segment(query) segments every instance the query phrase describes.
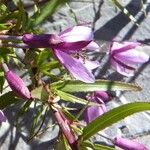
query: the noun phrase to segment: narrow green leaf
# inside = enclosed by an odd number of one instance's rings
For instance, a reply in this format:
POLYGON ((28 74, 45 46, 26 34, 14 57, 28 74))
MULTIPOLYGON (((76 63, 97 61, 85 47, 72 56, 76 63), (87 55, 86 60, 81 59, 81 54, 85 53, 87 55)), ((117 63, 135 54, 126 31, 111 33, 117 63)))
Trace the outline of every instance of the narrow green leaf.
POLYGON ((45 63, 40 66, 40 70, 50 70, 60 67, 60 65, 58 61, 53 61, 49 63, 45 63))
POLYGON ((3 87, 5 79, 4 77, 4 73, 0 71, 0 93, 4 92, 3 91, 3 87))
POLYGON ((67 93, 57 90, 56 92, 58 96, 59 95, 61 98, 61 99, 66 101, 74 103, 78 103, 86 105, 88 102, 87 100, 80 98, 77 97, 67 93))
POLYGON ((9 26, 5 24, 0 24, 0 31, 3 30, 8 30, 9 28, 9 26))
POLYGON ((51 84, 51 88, 52 87, 56 89, 58 89, 65 92, 89 92, 101 90, 105 91, 108 90, 114 91, 119 90, 123 91, 126 90, 131 91, 129 90, 134 91, 138 91, 142 89, 137 85, 129 83, 120 82, 116 81, 102 80, 97 80, 96 82, 91 84, 89 83, 84 83, 80 81, 64 81, 51 84))
POLYGON ((28 108, 29 110, 30 104, 33 102, 31 101, 26 101, 21 108, 17 113, 17 118, 18 118, 24 114, 26 111, 27 113, 28 108))
POLYGON ((51 81, 57 82, 55 81, 61 80, 61 78, 53 74, 48 72, 49 71, 41 70, 41 72, 45 75, 50 77, 51 81))
POLYGON ((15 12, 6 13, 5 11, 5 15, 1 16, 0 19, 0 23, 5 23, 9 20, 12 19, 16 19, 18 17, 19 11, 13 11, 15 12))
POLYGON ((117 150, 114 148, 110 147, 98 144, 94 144, 94 150, 117 150))
POLYGON ((57 8, 69 0, 51 0, 47 2, 44 6, 44 7, 41 8, 40 13, 39 12, 39 11, 34 14, 31 18, 31 21, 29 21, 29 27, 33 26, 31 27, 33 27, 38 25, 43 22, 46 18, 50 16, 55 12, 57 8))
POLYGON ((119 3, 118 0, 112 0, 116 7, 117 6, 126 16, 138 26, 140 25, 138 24, 136 18, 131 14, 130 13, 130 12, 119 3))
POLYGON ((89 147, 93 149, 94 150, 115 150, 115 148, 110 147, 99 144, 94 144, 88 141, 84 141, 81 143, 81 147, 85 147, 88 148, 89 147))
POLYGON ((56 143, 55 150, 71 150, 71 149, 64 135, 61 134, 59 138, 59 141, 56 143))
POLYGON ((25 9, 22 1, 20 0, 19 0, 18 5, 17 5, 19 9, 19 12, 20 16, 19 14, 20 18, 19 16, 21 22, 20 22, 22 26, 22 29, 25 29, 27 25, 28 17, 27 13, 25 9))
POLYGON ((18 129, 20 124, 19 123, 19 118, 23 116, 28 110, 30 107, 30 103, 31 105, 32 101, 25 101, 21 108, 19 110, 16 115, 16 126, 18 129))
POLYGON ((22 1, 20 0, 19 0, 18 5, 17 4, 19 12, 17 18, 17 22, 15 26, 16 31, 19 31, 22 25, 22 21, 24 21, 24 16, 25 12, 22 1))
POLYGON ((29 65, 35 61, 38 55, 35 50, 31 49, 29 49, 26 53, 24 60, 23 59, 24 63, 25 63, 29 65))
POLYGON ((11 91, 11 92, 6 93, 1 96, 0 97, 0 109, 3 109, 8 106, 15 103, 19 102, 19 99, 15 97, 17 96, 11 91))
POLYGON ((62 110, 65 115, 65 117, 66 115, 68 119, 72 121, 75 120, 75 116, 70 113, 67 109, 63 108, 62 110))
POLYGON ((39 106, 38 107, 38 108, 35 114, 31 129, 30 136, 32 137, 35 133, 37 129, 38 126, 39 128, 39 123, 41 122, 43 111, 45 115, 47 109, 48 108, 43 105, 39 106), (45 108, 44 109, 44 107, 45 107, 45 108))
POLYGON ((98 132, 106 128, 107 127, 112 125, 112 124, 117 122, 128 116, 138 112, 150 110, 150 103, 144 102, 135 102, 137 103, 132 103, 123 105, 113 109, 109 111, 103 115, 99 117, 87 125, 83 130, 83 135, 80 137, 84 140, 86 140, 98 132))
MULTIPOLYGON (((41 66, 41 63, 42 65, 49 56, 50 58, 50 51, 48 50, 45 50, 41 51, 37 58, 37 65, 40 66, 41 66)), ((45 65, 46 65, 46 64, 45 63, 45 65)))
POLYGON ((88 106, 91 106, 96 105, 94 106, 98 105, 96 106, 100 105, 94 102, 90 102, 86 100, 75 96, 65 92, 57 90, 58 91, 55 91, 57 95, 58 95, 62 98, 61 99, 69 102, 83 104, 83 105, 87 105, 88 102, 88 106))

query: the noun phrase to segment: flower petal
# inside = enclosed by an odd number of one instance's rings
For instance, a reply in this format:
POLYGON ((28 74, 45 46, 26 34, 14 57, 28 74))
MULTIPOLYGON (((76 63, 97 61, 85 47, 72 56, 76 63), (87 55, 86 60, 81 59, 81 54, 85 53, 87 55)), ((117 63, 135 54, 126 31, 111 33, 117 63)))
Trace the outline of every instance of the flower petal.
POLYGON ((95 69, 100 66, 100 63, 97 61, 93 61, 86 59, 84 59, 80 57, 79 59, 82 64, 90 71, 94 69, 95 69))
POLYGON ((103 103, 101 102, 105 103, 108 102, 111 98, 106 91, 96 91, 94 94, 94 96, 96 100, 97 103, 103 103))
POLYGON ((99 49, 100 49, 98 44, 95 42, 93 41, 89 43, 86 47, 86 49, 93 51, 99 51, 99 49))
POLYGON ((111 61, 111 65, 113 69, 117 71, 119 73, 125 76, 129 77, 134 75, 134 71, 133 70, 129 70, 121 65, 117 63, 117 62, 112 59, 111 61))
POLYGON ((121 53, 129 50, 137 47, 138 46, 142 44, 138 42, 114 42, 116 41, 112 42, 111 48, 111 52, 117 54, 117 53, 121 53))
POLYGON ((90 43, 92 41, 79 41, 75 42, 62 42, 52 46, 50 47, 54 49, 59 49, 68 53, 71 52, 76 51, 74 52, 80 51, 90 43))
POLYGON ((7 119, 3 112, 0 110, 0 124, 2 122, 6 122, 7 119))
POLYGON ((66 42, 70 42, 85 41, 89 41, 93 40, 93 32, 91 28, 87 26, 79 25, 77 26, 76 26, 69 28, 62 32, 58 34, 60 36, 61 40, 65 41, 66 42))
POLYGON ((119 60, 120 60, 125 63, 130 64, 136 64, 134 65, 144 63, 148 61, 149 59, 149 55, 145 53, 138 49, 130 49, 130 50, 120 53, 116 54, 115 57, 119 60))
POLYGON ((102 106, 91 106, 87 108, 86 109, 84 113, 84 120, 88 123, 89 123, 94 120, 98 117, 105 113, 107 110, 105 104, 100 105, 102 106))
POLYGON ((54 52, 58 59, 61 63, 72 75, 74 77, 78 80, 80 80, 87 83, 91 83, 95 82, 95 79, 92 73, 87 69, 86 68, 79 60, 74 58, 63 52, 59 50, 54 49, 54 52))

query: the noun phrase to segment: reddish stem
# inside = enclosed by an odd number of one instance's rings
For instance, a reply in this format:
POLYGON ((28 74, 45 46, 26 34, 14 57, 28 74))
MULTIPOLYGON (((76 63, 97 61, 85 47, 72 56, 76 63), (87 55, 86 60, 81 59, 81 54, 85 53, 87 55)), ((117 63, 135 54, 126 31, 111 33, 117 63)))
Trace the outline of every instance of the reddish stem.
POLYGON ((59 111, 55 111, 54 114, 57 121, 60 127, 60 128, 65 136, 69 144, 72 149, 73 150, 79 150, 77 144, 77 142, 72 132, 71 133, 71 129, 66 118, 64 118, 64 115, 63 117, 59 111))

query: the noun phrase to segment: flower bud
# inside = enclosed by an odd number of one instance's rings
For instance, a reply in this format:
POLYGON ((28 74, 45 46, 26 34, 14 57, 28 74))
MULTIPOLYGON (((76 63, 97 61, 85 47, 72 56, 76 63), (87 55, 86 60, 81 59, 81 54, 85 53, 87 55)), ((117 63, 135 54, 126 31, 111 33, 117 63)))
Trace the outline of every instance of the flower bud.
POLYGON ((31 94, 29 90, 25 85, 24 81, 16 74, 12 71, 10 70, 6 72, 5 71, 5 76, 8 83, 11 89, 20 97, 24 99, 31 99, 31 94))
POLYGON ((120 137, 117 137, 115 138, 113 143, 117 146, 125 150, 148 150, 144 145, 139 143, 136 141, 131 140, 120 137))

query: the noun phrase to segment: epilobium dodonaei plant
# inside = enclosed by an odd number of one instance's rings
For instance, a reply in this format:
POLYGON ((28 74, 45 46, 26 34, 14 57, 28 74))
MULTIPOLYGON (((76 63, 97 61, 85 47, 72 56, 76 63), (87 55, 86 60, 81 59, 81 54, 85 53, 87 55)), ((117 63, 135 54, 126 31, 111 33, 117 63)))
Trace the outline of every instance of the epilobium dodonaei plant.
MULTIPOLYGON (((102 136, 101 132, 107 128, 128 116, 138 112, 150 110, 150 104, 147 102, 136 102, 109 108, 111 102, 115 100, 115 91, 140 91, 141 87, 134 83, 128 83, 103 79, 107 76, 101 78, 95 77, 95 69, 102 67, 101 58, 101 46, 94 42, 94 34, 93 27, 88 23, 78 23, 72 27, 68 26, 66 29, 56 33, 43 33, 40 25, 45 21, 47 17, 53 14, 55 9, 68 0, 52 0, 44 2, 46 3, 41 9, 40 4, 35 3, 35 12, 29 14, 27 10, 30 6, 25 6, 21 1, 14 3, 15 9, 10 11, 5 2, 1 2, 0 7, 0 67, 0 123, 5 126, 6 116, 9 123, 9 118, 6 112, 4 116, 3 110, 12 105, 16 106, 17 102, 21 102, 17 106, 18 112, 12 112, 13 119, 16 123, 16 126, 31 131, 26 135, 30 142, 39 136, 44 130, 46 133, 47 126, 52 126, 59 125, 59 130, 54 149, 70 150, 95 149, 107 149, 114 150, 116 146, 123 149, 138 150, 146 150, 145 146, 136 142, 122 138, 118 138, 117 132, 114 140, 105 137, 110 143, 108 144, 98 140, 99 145, 94 143, 92 137, 98 134, 102 136), (21 76, 16 75, 19 71, 25 75, 30 82, 26 85, 21 76), (51 125, 49 111, 51 111, 55 124, 51 125), (22 121, 25 115, 33 121, 22 121), (83 116, 85 120, 87 124, 83 123, 83 116), (113 98, 108 93, 114 94, 113 98), (24 99, 28 101, 20 101, 24 99), (11 68, 10 70, 6 64, 11 68)), ((123 41, 125 42, 109 41, 112 42, 111 48, 105 49, 106 54, 109 54, 111 61, 111 66, 118 72, 125 76, 134 75, 135 65, 137 69, 137 64, 143 64, 149 60, 149 55, 145 54, 141 43, 137 42, 123 41)), ((70 7, 69 10, 72 14, 73 12, 70 7)), ((54 133, 52 131, 49 135, 54 133)))

